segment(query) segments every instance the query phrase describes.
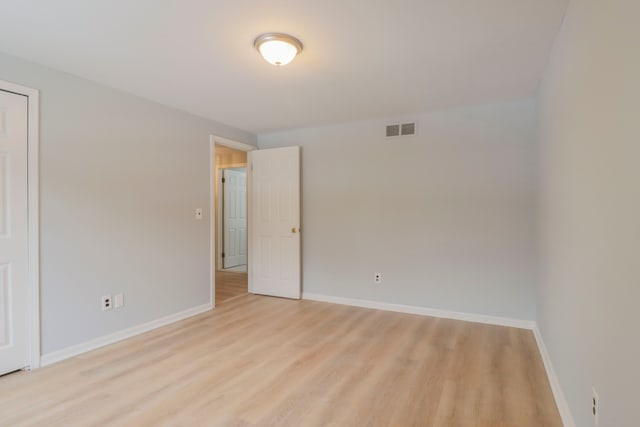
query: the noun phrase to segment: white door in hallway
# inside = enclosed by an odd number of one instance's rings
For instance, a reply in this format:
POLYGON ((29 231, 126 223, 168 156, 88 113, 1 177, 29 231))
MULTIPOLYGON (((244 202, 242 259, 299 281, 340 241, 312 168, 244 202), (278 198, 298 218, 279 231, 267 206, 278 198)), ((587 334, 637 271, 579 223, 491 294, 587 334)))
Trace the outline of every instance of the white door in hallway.
POLYGON ((27 139, 28 133, 27 110, 28 101, 26 96, 0 90, 0 375, 29 366, 28 292, 27 283, 28 274, 27 197, 27 139))
POLYGON ((247 229, 246 170, 238 168, 223 170, 223 224, 224 228, 223 235, 224 247, 223 254, 223 264, 224 268, 230 268, 236 266, 247 264, 247 229))
POLYGON ((251 169, 251 184, 250 227, 251 235, 250 270, 252 287, 251 292, 258 294, 298 299, 301 295, 300 242, 300 148, 295 146, 290 147, 252 151, 249 155, 251 169))

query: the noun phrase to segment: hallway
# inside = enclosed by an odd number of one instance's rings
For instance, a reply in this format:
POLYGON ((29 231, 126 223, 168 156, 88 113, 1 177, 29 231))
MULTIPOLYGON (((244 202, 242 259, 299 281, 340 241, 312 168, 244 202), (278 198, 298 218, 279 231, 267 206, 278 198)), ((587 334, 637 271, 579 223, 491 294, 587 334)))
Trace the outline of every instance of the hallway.
POLYGON ((215 284, 215 303, 216 305, 241 295, 244 295, 248 293, 248 276, 246 272, 222 271, 216 271, 215 284))

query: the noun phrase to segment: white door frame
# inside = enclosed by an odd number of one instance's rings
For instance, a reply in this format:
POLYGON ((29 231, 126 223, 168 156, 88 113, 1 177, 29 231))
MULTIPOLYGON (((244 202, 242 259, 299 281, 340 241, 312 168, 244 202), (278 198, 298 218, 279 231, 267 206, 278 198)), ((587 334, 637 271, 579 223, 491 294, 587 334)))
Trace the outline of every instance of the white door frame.
POLYGON ((29 369, 36 369, 40 367, 40 287, 39 264, 39 156, 38 152, 39 146, 39 91, 35 89, 0 80, 0 90, 16 93, 27 97, 28 116, 27 150, 28 162, 27 166, 28 194, 27 202, 28 218, 28 271, 27 275, 28 297, 28 308, 29 340, 30 345, 29 354, 29 369))
MULTIPOLYGON (((210 231, 210 296, 211 306, 215 308, 215 274, 217 261, 215 252, 216 238, 215 205, 216 198, 215 189, 215 174, 216 170, 215 157, 215 145, 217 144, 238 150, 247 152, 257 150, 258 147, 248 144, 215 135, 210 135, 210 231)), ((250 184, 251 169, 247 163, 247 196, 248 200, 247 205, 247 224, 249 224, 250 206, 249 202, 251 189, 250 184)), ((251 227, 248 228, 247 258, 250 254, 251 236, 251 227)), ((252 282, 251 273, 249 270, 249 262, 247 259, 248 277, 248 289, 252 290, 252 282)))

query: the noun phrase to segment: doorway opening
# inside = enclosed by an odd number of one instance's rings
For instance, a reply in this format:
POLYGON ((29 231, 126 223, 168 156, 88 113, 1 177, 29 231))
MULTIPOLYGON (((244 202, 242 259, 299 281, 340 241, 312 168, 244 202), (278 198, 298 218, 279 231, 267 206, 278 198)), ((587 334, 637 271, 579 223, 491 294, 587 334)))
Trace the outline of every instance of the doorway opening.
MULTIPOLYGON (((258 150, 255 146, 230 140, 212 135, 210 141, 211 159, 210 168, 210 207, 211 301, 214 306, 250 293, 254 294, 297 299, 301 299, 300 156, 300 146, 295 146, 258 150), (237 258, 225 265, 223 259, 227 257, 224 240, 223 209, 225 202, 218 199, 225 193, 226 176, 244 172, 244 195, 238 195, 236 187, 236 198, 244 198, 246 205, 234 208, 235 213, 227 217, 227 224, 243 216, 246 221, 246 232, 234 233, 242 239, 227 237, 227 243, 246 249, 246 255, 229 249, 237 258), (244 211, 244 215, 238 215, 238 210, 244 211)), ((232 234, 229 226, 226 234, 232 234)))
POLYGON ((248 251, 247 166, 248 162, 247 151, 221 144, 216 139, 214 147, 214 191, 215 257, 213 261, 215 266, 215 306, 248 293, 248 251))

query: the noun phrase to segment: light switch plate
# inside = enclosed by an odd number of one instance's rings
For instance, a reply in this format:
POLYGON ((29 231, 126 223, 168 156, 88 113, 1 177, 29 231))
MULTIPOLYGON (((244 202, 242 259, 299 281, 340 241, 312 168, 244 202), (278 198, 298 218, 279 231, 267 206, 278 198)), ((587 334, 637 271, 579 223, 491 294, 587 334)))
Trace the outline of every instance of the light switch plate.
POLYGON ((199 208, 195 210, 195 219, 198 220, 202 220, 203 216, 203 209, 201 208, 199 208))
POLYGON ((114 305, 116 309, 121 308, 123 307, 124 303, 123 293, 119 293, 114 296, 114 301, 115 305, 114 305))

